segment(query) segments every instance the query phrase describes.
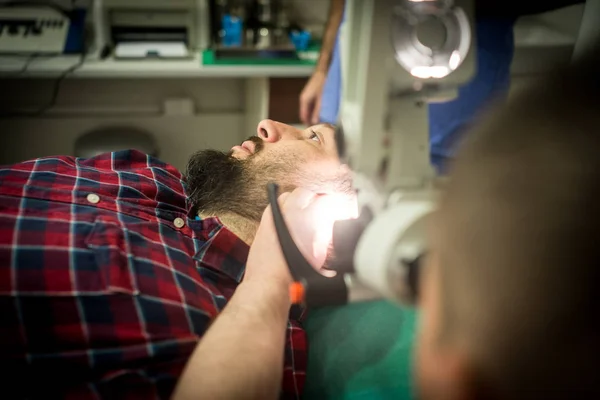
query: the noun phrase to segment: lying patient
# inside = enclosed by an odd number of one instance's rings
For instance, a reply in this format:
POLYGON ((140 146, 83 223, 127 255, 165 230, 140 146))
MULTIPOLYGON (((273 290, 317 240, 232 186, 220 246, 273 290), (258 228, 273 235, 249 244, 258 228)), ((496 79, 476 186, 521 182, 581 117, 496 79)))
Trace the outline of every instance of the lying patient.
MULTIPOLYGON (((321 124, 302 131, 267 119, 258 125, 257 134, 227 154, 210 150, 197 152, 190 160, 184 178, 176 168, 136 151, 121 151, 83 160, 64 156, 47 157, 0 168, 0 358, 8 387, 8 397, 128 398, 168 398, 197 342, 227 303, 243 277, 247 255, 262 214, 267 205, 266 184, 274 180, 287 192, 300 185, 318 192, 345 191, 351 187, 348 175, 340 166, 332 126, 321 124)), ((282 397, 297 398, 302 389, 306 364, 306 338, 296 318, 289 317, 282 397)))

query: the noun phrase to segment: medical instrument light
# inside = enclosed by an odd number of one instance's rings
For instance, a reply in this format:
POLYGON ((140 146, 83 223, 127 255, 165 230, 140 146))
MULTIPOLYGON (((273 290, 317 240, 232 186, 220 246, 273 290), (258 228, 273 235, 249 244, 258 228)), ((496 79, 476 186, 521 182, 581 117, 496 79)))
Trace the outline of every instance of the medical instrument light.
POLYGON ((433 78, 440 79, 445 77, 458 68, 466 57, 471 45, 471 30, 468 18, 463 9, 454 5, 452 1, 437 0, 439 1, 401 1, 394 8, 392 19, 392 41, 397 62, 413 76, 420 79, 428 79, 433 78))

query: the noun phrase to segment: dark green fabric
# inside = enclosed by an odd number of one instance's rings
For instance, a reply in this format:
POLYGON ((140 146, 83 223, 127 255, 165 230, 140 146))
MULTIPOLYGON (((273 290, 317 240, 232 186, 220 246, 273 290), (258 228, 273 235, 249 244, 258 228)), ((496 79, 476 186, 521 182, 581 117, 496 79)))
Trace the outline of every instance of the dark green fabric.
POLYGON ((311 310, 304 325, 307 332, 309 345, 307 377, 303 399, 412 399, 412 389, 411 374, 413 341, 416 323, 416 314, 414 310, 404 309, 386 301, 378 301, 352 304, 342 307, 311 310))

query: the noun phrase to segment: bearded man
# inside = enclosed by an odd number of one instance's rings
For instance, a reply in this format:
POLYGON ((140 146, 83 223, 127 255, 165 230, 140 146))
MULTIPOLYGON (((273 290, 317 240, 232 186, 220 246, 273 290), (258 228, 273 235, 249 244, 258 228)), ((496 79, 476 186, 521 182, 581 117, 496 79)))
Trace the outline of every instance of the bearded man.
MULTIPOLYGON (((59 156, 42 158, 0 168, 0 361, 6 374, 4 392, 7 398, 169 398, 199 340, 204 336, 240 287, 239 322, 231 324, 230 330, 245 329, 243 318, 267 318, 269 310, 260 308, 270 279, 277 279, 277 274, 246 270, 247 256, 267 203, 266 183, 277 182, 285 193, 301 186, 317 193, 346 192, 352 187, 347 170, 340 165, 332 125, 318 125, 302 130, 266 119, 258 125, 257 134, 227 153, 204 149, 191 157, 184 178, 176 168, 137 151, 118 151, 87 159, 59 156)), ((303 386, 306 363, 306 339, 297 317, 290 314, 285 337, 277 337, 270 341, 285 349, 284 360, 273 358, 282 365, 281 397, 299 398, 303 386)), ((252 349, 235 355, 243 368, 245 358, 252 357, 252 349)), ((249 339, 264 332, 252 328, 245 333, 249 339)), ((273 237, 273 252, 280 251, 273 237)))

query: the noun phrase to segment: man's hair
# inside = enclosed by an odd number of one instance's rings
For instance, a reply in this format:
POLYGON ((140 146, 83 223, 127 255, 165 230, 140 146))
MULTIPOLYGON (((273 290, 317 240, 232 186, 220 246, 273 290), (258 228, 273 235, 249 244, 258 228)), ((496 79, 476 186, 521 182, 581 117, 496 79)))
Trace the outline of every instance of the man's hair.
POLYGON ((593 57, 579 65, 558 73, 524 93, 497 112, 466 139, 452 169, 450 182, 442 200, 437 241, 440 252, 442 325, 440 340, 465 348, 472 363, 481 395, 490 398, 600 398, 600 228, 600 108, 599 57, 593 57))

